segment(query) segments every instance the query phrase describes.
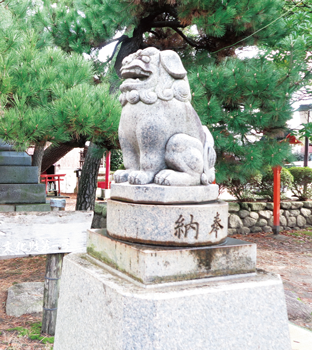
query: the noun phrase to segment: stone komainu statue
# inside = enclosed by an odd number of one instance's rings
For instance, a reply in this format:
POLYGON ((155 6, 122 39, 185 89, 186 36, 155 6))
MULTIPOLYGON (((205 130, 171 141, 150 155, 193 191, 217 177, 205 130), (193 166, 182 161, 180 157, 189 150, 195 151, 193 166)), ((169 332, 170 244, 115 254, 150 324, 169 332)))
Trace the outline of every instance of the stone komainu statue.
POLYGON ((215 178, 214 166, 216 158, 213 138, 207 127, 201 125, 200 119, 190 103, 191 97, 190 89, 185 70, 178 54, 170 50, 162 51, 151 47, 127 56, 122 62, 121 75, 125 79, 120 88, 121 92, 120 101, 123 106, 119 128, 119 138, 123 154, 125 170, 118 170, 114 177, 117 183, 129 181, 130 184, 145 184, 152 183, 175 186, 206 185, 213 182, 215 178))

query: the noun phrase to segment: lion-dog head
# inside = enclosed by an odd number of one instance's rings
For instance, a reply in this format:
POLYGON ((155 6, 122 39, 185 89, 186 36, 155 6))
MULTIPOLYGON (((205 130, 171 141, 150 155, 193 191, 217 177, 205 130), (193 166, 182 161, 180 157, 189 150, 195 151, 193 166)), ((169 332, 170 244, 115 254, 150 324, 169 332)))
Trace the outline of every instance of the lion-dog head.
POLYGON ((165 101, 168 101, 174 98, 182 102, 190 101, 191 97, 189 85, 184 67, 178 54, 171 50, 161 51, 152 47, 143 50, 139 50, 125 58, 122 63, 121 76, 126 79, 120 87, 122 93, 119 99, 123 107, 127 103, 135 104, 141 101, 147 104, 152 104, 156 102, 158 98, 165 101))

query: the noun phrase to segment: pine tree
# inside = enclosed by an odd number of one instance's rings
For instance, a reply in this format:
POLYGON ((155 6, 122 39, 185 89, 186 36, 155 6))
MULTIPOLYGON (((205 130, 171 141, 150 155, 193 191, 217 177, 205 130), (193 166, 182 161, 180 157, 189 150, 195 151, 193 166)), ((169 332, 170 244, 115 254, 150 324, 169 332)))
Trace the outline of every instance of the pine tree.
POLYGON ((38 9, 35 2, 27 1, 1 2, 0 8, 0 104, 2 112, 0 123, 0 138, 10 142, 14 142, 15 147, 25 149, 30 145, 35 145, 39 155, 35 151, 35 159, 40 168, 43 148, 48 141, 54 144, 76 142, 83 146, 86 140, 95 140, 101 145, 109 148, 116 147, 117 141, 117 131, 120 109, 118 101, 109 92, 109 87, 106 83, 100 86, 94 85, 94 70, 93 63, 78 53, 66 53, 54 45, 48 30, 39 31, 32 16, 38 9))
MULTIPOLYGON (((70 55, 86 53, 90 54, 98 83, 110 82, 110 91, 116 91, 121 82, 118 76, 122 59, 131 53, 149 46, 154 46, 162 50, 173 49, 179 53, 189 74, 193 98, 193 104, 204 124, 208 126, 214 136, 218 158, 216 167, 218 183, 235 180, 243 183, 266 166, 282 165, 291 152, 287 142, 280 142, 286 127, 286 123, 291 117, 291 99, 294 93, 302 87, 310 77, 307 62, 306 50, 310 47, 311 40, 307 36, 309 25, 298 26, 302 2, 271 0, 213 0, 163 0, 159 1, 147 0, 64 0, 54 1, 44 0, 39 7, 26 0, 17 2, 28 4, 28 25, 35 29, 41 45, 45 42, 51 42, 70 55), (116 49, 112 58, 116 73, 112 72, 112 64, 104 65, 96 58, 99 50, 111 42, 117 42, 116 49), (251 45, 257 46, 259 50, 257 57, 250 59, 240 59, 236 54, 236 49, 251 45)), ((70 109, 75 120, 74 125, 81 123, 79 105, 74 103, 70 109)), ((62 108, 53 105, 53 113, 60 118, 62 108)), ((11 10, 13 5, 8 3, 11 10)))
MULTIPOLYGON (((118 44, 114 61, 115 70, 118 76, 122 59, 131 53, 148 46, 154 46, 160 49, 173 49, 179 53, 189 73, 194 105, 203 123, 208 126, 214 136, 218 158, 216 167, 217 171, 217 182, 224 182, 232 179, 244 182, 267 165, 273 166, 280 165, 289 157, 290 151, 288 143, 279 141, 285 131, 286 123, 291 117, 291 96, 304 85, 310 74, 307 68, 306 51, 308 43, 302 32, 296 32, 292 17, 300 3, 277 0, 239 0, 205 0, 201 1, 187 0, 163 0, 159 1, 145 0, 121 0, 117 1, 101 0, 73 0, 71 1, 60 1, 52 9, 49 1, 44 1, 45 6, 35 14, 37 24, 41 23, 43 28, 51 28, 51 35, 53 42, 67 52, 90 53, 96 63, 98 50, 115 40, 118 44), (238 59, 235 49, 252 45, 257 46, 260 50, 256 58, 249 59, 238 59)), ((117 85, 115 77, 109 80, 117 85)))

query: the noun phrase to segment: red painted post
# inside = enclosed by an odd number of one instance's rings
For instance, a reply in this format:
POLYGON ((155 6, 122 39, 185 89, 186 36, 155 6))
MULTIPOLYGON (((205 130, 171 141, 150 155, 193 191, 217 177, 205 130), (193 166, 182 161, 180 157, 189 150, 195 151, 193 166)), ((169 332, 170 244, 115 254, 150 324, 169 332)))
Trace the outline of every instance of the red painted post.
POLYGON ((111 153, 112 152, 108 151, 106 153, 106 165, 105 182, 105 189, 110 189, 111 185, 110 187, 109 175, 110 177, 110 163, 111 153))
POLYGON ((281 166, 280 166, 273 167, 274 182, 273 197, 274 206, 273 207, 273 231, 274 235, 278 235, 280 230, 280 180, 281 166))

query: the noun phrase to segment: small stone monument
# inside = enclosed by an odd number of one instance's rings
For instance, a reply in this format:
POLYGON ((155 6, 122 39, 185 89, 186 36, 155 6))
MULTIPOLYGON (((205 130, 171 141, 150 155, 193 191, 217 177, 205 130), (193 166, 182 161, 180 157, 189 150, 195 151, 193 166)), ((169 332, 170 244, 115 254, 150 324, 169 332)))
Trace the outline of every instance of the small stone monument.
POLYGON ((31 166, 31 157, 24 152, 15 151, 11 145, 0 140, 0 212, 29 211, 50 211, 50 205, 46 203, 45 186, 42 184, 38 184, 38 167, 34 166, 31 166))
POLYGON ((218 186, 213 184, 215 156, 213 139, 208 129, 201 125, 199 118, 190 103, 191 95, 185 70, 178 55, 172 51, 159 51, 154 48, 140 50, 124 59, 121 74, 125 80, 121 86, 121 103, 123 107, 119 130, 119 137, 123 152, 125 170, 115 172, 115 183, 111 188, 111 198, 107 204, 107 230, 89 230, 88 255, 71 254, 65 257, 54 350, 104 349, 111 350, 143 349, 148 350, 267 349, 290 350, 290 342, 285 301, 281 279, 277 276, 256 270, 256 245, 227 237, 228 204, 218 200, 218 186))

